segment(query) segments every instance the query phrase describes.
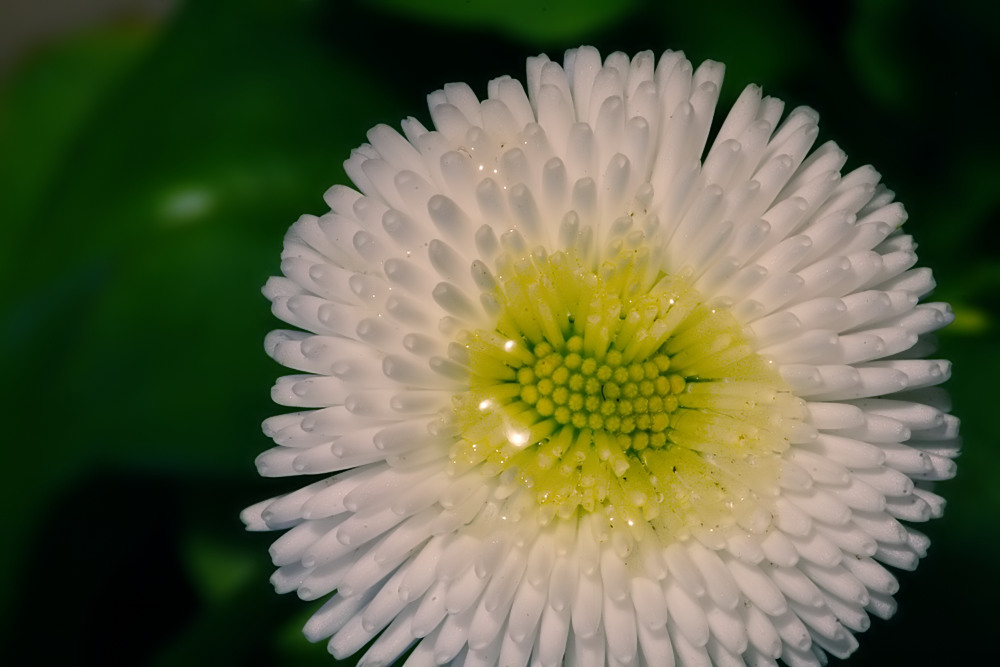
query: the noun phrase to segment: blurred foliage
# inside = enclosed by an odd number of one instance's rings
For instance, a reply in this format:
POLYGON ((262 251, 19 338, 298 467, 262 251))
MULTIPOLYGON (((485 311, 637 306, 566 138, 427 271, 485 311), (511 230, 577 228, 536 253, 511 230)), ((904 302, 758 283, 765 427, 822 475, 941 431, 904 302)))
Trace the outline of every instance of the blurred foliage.
POLYGON ((571 41, 617 22, 634 10, 638 0, 619 0, 613 3, 602 0, 508 0, 501 2, 494 0, 373 0, 372 4, 391 14, 414 19, 438 28, 449 27, 458 30, 474 27, 493 30, 524 42, 542 45, 559 45, 567 40, 571 41))
POLYGON ((524 56, 592 43, 604 51, 683 48, 693 60, 720 59, 729 66, 722 106, 753 80, 792 105, 807 103, 823 112, 823 135, 841 142, 855 166, 871 161, 907 205, 924 264, 935 267, 939 297, 956 303, 957 322, 940 336, 941 354, 956 363, 951 389, 968 445, 957 479, 943 486, 951 502, 946 519, 928 525, 932 552, 917 574, 903 574, 898 617, 867 632, 851 665, 975 664, 993 619, 974 600, 992 601, 1000 591, 994 565, 999 558, 1000 459, 991 380, 1000 374, 997 341, 1000 282, 995 227, 1000 206, 1000 143, 993 118, 999 16, 989 3, 885 0, 806 4, 785 0, 688 2, 575 0, 483 2, 191 0, 164 25, 113 24, 48 45, 32 54, 0 88, 0 277, 8 287, 0 297, 6 478, 0 489, 8 548, 1 551, 4 644, 10 664, 332 664, 322 647, 306 645, 298 631, 315 604, 275 596, 268 585, 267 535, 245 535, 236 517, 241 507, 295 485, 256 478, 252 458, 268 445, 257 424, 272 411, 266 387, 282 371, 262 354, 262 337, 275 323, 258 288, 277 267, 282 233, 300 212, 323 212, 323 190, 345 179, 341 164, 369 127, 413 114, 426 121, 423 96, 447 81, 467 80, 482 94, 490 77, 522 72, 524 56))

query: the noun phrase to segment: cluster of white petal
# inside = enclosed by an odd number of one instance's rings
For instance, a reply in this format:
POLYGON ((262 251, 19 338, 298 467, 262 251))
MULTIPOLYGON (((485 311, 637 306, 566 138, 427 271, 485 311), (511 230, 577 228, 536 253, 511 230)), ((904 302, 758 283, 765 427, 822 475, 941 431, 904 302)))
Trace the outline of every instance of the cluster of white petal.
POLYGON ((251 530, 287 530, 271 547, 275 589, 309 600, 330 596, 304 629, 309 640, 329 639, 329 652, 343 658, 369 646, 360 664, 388 664, 408 654, 407 664, 537 665, 814 665, 852 653, 871 616, 891 616, 898 582, 883 565, 913 570, 929 541, 909 524, 940 516, 944 502, 929 486, 954 474, 958 426, 937 386, 950 374, 947 362, 922 358, 933 348, 927 334, 952 320, 946 304, 919 302, 934 287, 930 270, 915 267, 914 241, 899 230, 906 213, 867 165, 842 175, 846 155, 832 142, 816 147, 818 114, 804 107, 790 111, 752 85, 743 91, 706 149, 724 67, 708 61, 696 69, 679 53, 607 56, 583 47, 567 53, 563 67, 542 56, 528 60, 527 87, 507 76, 491 81, 485 101, 459 83, 428 96, 434 130, 407 118, 400 133, 378 125, 345 164, 355 189, 337 186, 326 192, 329 214, 303 217, 287 233, 279 276, 264 288, 277 316, 298 329, 270 333, 265 348, 278 362, 301 373, 278 380, 273 400, 302 410, 267 419, 264 429, 276 444, 256 461, 262 476, 322 474, 312 485, 246 509, 242 518, 251 530), (510 475, 449 474, 449 448, 456 435, 447 411, 468 376, 454 338, 463 329, 492 326, 481 295, 492 287, 489 271, 499 253, 540 246, 555 252, 587 231, 596 252, 631 233, 663 240, 663 271, 686 274, 703 298, 730 310, 809 412, 784 456, 772 517, 665 542, 606 532, 587 518, 537 522, 533 500, 510 475))

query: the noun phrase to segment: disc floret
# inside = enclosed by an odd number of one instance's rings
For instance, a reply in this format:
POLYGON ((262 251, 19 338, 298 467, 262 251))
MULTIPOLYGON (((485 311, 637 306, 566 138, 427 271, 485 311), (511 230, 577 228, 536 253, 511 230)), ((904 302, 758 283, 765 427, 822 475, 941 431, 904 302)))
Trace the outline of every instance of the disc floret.
POLYGON ((571 251, 500 263, 494 297, 501 308, 495 329, 468 332, 463 340, 469 356, 470 390, 455 398, 460 436, 450 455, 454 465, 463 469, 477 465, 497 474, 512 470, 547 511, 539 515, 569 517, 578 512, 605 512, 611 521, 646 522, 664 535, 680 536, 696 525, 711 527, 728 523, 753 510, 776 490, 780 458, 801 408, 769 364, 755 352, 734 317, 725 310, 708 308, 684 278, 651 270, 647 252, 623 251, 591 270, 571 251))
POLYGON ((677 373, 669 374, 670 357, 660 351, 647 360, 625 364, 619 350, 611 349, 600 362, 591 357, 583 358, 583 337, 573 334, 559 350, 545 340, 534 347, 535 364, 518 368, 517 379, 521 387, 518 398, 533 407, 542 418, 552 418, 561 426, 570 426, 577 429, 603 430, 616 437, 623 448, 640 450, 650 445, 665 446, 669 415, 678 408, 678 396, 686 386, 684 378, 677 373))

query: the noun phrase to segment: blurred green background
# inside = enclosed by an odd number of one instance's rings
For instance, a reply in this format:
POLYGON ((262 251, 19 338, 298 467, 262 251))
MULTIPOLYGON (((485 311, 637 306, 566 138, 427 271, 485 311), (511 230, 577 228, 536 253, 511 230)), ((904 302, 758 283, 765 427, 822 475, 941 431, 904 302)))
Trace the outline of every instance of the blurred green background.
POLYGON ((728 63, 722 108, 750 81, 793 105, 808 104, 822 113, 821 138, 839 141, 855 166, 872 162, 909 209, 908 230, 920 241, 921 263, 934 268, 939 286, 934 298, 952 301, 959 317, 940 337, 940 354, 956 364, 950 388, 966 441, 957 479, 942 486, 950 502, 945 519, 924 527, 934 542, 918 573, 901 575, 900 612, 889 622, 875 622, 849 665, 974 665, 993 638, 1000 562, 1000 434, 995 406, 1000 280, 996 228, 1000 211, 1000 143, 995 118, 1000 16, 990 3, 869 0, 839 3, 628 0, 329 0, 164 0, 165 14, 113 13, 104 20, 36 40, 7 63, 0 82, 0 338, 4 424, 0 503, 4 519, 0 630, 5 664, 248 665, 331 665, 324 648, 304 642, 299 627, 317 604, 275 595, 268 584, 270 535, 245 534, 236 516, 243 506, 299 485, 295 480, 258 480, 252 459, 269 445, 258 424, 274 411, 268 388, 282 370, 263 354, 262 338, 276 323, 258 289, 277 268, 283 233, 301 212, 323 213, 323 190, 345 179, 341 163, 372 125, 414 115, 428 123, 424 95, 447 82, 465 80, 484 95, 487 79, 506 73, 521 77, 525 57, 544 51, 558 61, 564 49, 587 42, 607 51, 683 49, 694 62, 713 58, 728 63))

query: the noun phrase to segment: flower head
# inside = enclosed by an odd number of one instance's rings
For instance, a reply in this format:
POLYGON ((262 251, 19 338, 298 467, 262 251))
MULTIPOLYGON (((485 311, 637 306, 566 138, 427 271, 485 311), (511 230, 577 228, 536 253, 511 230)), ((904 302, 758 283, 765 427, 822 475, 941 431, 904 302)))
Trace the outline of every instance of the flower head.
POLYGON ((884 565, 912 570, 929 544, 910 524, 941 515, 944 502, 928 484, 953 476, 957 425, 936 385, 948 378, 948 363, 924 359, 926 335, 952 319, 946 304, 918 302, 934 285, 929 270, 916 268, 913 240, 899 230, 906 214, 870 166, 841 174, 847 156, 832 142, 816 147, 817 113, 804 107, 789 112, 754 85, 745 89, 706 148, 724 68, 708 61, 696 69, 679 53, 600 56, 592 47, 568 51, 563 67, 542 56, 528 60, 527 89, 509 76, 493 80, 483 101, 461 83, 429 95, 433 130, 407 118, 400 133, 378 125, 345 164, 355 189, 336 185, 325 194, 331 213, 302 217, 286 235, 281 270, 264 288, 276 315, 298 329, 268 335, 267 353, 300 373, 277 381, 274 401, 304 410, 272 417, 263 426, 277 444, 256 460, 262 476, 322 475, 307 487, 246 509, 242 517, 251 530, 287 530, 271 547, 277 591, 328 599, 304 629, 339 658, 362 650, 364 664, 389 664, 410 650, 414 664, 771 664, 808 665, 852 653, 871 616, 892 615, 897 582, 884 565))

